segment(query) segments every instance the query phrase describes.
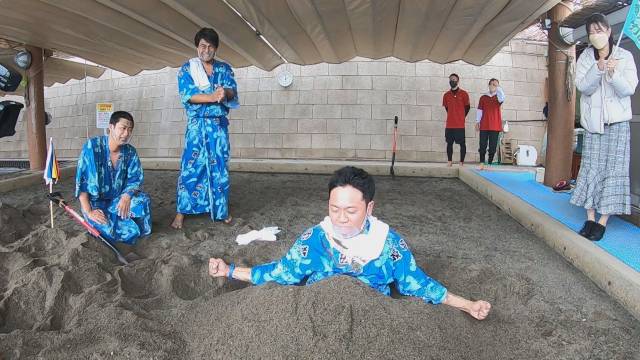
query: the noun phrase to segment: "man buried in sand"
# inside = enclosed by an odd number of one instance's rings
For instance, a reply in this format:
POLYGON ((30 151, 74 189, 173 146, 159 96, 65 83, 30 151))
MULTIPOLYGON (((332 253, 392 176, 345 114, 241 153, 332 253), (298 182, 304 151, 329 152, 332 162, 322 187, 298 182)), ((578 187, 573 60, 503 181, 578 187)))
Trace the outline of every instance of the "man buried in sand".
POLYGON ((249 282, 259 285, 270 281, 285 285, 299 284, 303 279, 307 278, 306 284, 311 284, 334 275, 344 275, 353 276, 383 294, 390 295, 389 284, 395 281, 398 291, 405 295, 418 297, 429 303, 449 305, 464 311, 479 320, 486 319, 492 305, 485 301, 471 301, 451 293, 441 284, 424 273, 418 266, 404 239, 386 224, 373 216, 375 186, 373 178, 364 170, 348 166, 335 172, 329 183, 329 215, 319 224, 305 231, 281 260, 249 268, 237 267, 233 264, 227 265, 222 259, 214 258, 209 259, 209 274, 214 277, 227 277, 249 282))
POLYGON ((111 115, 108 135, 91 138, 85 143, 78 161, 75 196, 79 199, 84 218, 93 226, 107 239, 113 242, 118 241, 134 245, 138 237, 147 235, 151 233, 150 199, 146 193, 141 192, 143 176, 140 160, 134 147, 128 143, 133 131, 134 123, 132 115, 124 111, 116 111, 111 115))

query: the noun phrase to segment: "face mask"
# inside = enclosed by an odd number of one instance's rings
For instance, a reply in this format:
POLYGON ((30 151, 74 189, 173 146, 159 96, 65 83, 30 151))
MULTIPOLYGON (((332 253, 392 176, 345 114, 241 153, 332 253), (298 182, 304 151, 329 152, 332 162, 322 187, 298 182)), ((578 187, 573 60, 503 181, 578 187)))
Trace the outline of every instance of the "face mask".
POLYGON ((605 48, 608 43, 609 38, 607 34, 605 33, 599 33, 597 34, 593 34, 589 35, 589 40, 593 47, 599 50, 605 48))
POLYGON ((344 240, 352 238, 362 233, 364 229, 364 227, 366 220, 366 216, 364 220, 360 227, 346 226, 342 226, 333 224, 333 229, 334 235, 340 240, 344 240))
POLYGON ((457 87, 458 83, 457 81, 450 80, 449 83, 450 87, 453 89, 457 87))

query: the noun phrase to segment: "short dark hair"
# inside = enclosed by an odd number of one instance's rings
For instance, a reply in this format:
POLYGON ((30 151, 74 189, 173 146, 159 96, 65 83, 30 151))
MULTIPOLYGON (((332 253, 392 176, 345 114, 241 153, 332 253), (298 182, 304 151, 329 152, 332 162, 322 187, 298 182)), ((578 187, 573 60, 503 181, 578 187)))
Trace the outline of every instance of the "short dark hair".
POLYGON ((133 128, 134 124, 134 120, 133 117, 129 112, 123 111, 115 111, 117 112, 113 112, 110 118, 109 124, 115 126, 120 120, 121 119, 125 119, 130 121, 133 128))
POLYGON ((589 29, 592 25, 597 24, 603 26, 608 29, 610 28, 610 25, 605 15, 601 13, 593 13, 593 14, 589 16, 586 20, 585 27, 587 34, 589 33, 589 29))
POLYGON ((488 83, 488 84, 492 84, 490 83, 494 81, 498 82, 499 85, 499 80, 495 78, 491 78, 488 83))
POLYGON ((458 81, 459 81, 460 78, 458 74, 454 73, 451 73, 449 76, 449 78, 453 76, 455 76, 458 81))
POLYGON ((199 46, 200 40, 204 39, 207 42, 212 45, 217 49, 219 46, 219 38, 218 34, 214 29, 210 28, 201 28, 196 34, 194 39, 194 43, 197 48, 199 46))
POLYGON ((334 172, 328 186, 329 190, 329 194, 335 188, 349 185, 362 192, 366 204, 373 200, 375 193, 375 183, 373 177, 368 174, 365 170, 351 166, 346 166, 334 172))
MULTIPOLYGON (((597 24, 606 28, 610 29, 611 27, 605 15, 601 13, 594 13, 588 17, 585 24, 585 29, 588 37, 589 33, 589 29, 592 25, 597 24)), ((611 52, 614 44, 613 32, 609 35, 609 48, 611 52)))

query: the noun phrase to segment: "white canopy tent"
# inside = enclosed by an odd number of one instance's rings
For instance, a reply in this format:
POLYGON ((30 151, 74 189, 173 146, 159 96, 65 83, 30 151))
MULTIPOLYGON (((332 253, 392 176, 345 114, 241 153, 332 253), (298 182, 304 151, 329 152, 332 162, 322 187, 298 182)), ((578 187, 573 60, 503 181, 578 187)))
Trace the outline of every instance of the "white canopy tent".
POLYGON ((193 36, 200 27, 212 27, 220 34, 221 44, 218 56, 236 67, 253 65, 268 71, 285 62, 304 65, 322 62, 337 63, 359 56, 377 59, 391 56, 411 62, 427 59, 441 63, 462 60, 472 64, 485 64, 510 39, 559 2, 555 0, 231 0, 81 0, 0 0, 3 13, 0 17, 0 38, 62 52, 129 74, 135 74, 142 70, 178 66, 194 54, 193 36))

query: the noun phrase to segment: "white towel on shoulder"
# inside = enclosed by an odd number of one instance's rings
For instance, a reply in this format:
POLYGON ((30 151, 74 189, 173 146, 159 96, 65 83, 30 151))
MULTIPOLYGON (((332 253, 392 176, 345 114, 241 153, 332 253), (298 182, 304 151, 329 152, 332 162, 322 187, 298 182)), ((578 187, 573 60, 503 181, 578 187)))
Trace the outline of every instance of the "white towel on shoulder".
POLYGON ((373 216, 369 216, 370 227, 368 233, 362 233, 352 238, 335 241, 333 233, 333 226, 328 215, 320 224, 326 235, 326 237, 331 246, 337 250, 346 257, 349 263, 354 261, 363 266, 372 260, 377 259, 383 251, 386 240, 389 230, 389 225, 379 220, 373 216))
POLYGON ((211 84, 205 70, 203 65, 200 59, 196 57, 189 60, 189 64, 190 66, 189 71, 195 85, 202 91, 207 90, 211 85, 211 84))

